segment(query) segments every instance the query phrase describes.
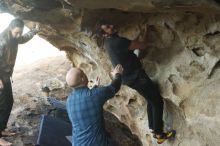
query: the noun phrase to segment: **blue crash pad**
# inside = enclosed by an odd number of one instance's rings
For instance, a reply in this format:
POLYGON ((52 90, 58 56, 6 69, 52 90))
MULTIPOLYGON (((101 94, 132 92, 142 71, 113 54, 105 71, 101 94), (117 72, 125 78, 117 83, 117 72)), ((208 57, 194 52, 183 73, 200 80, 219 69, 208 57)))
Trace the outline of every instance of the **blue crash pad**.
POLYGON ((38 137, 37 141, 37 145, 35 146, 71 146, 71 142, 66 138, 72 135, 72 129, 71 124, 62 120, 52 117, 43 115, 41 120, 38 137))

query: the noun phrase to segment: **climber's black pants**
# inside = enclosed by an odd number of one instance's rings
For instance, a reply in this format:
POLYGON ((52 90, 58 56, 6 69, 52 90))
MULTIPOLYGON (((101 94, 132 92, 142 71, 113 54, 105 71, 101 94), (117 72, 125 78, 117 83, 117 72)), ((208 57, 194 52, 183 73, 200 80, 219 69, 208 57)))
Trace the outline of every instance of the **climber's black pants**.
POLYGON ((11 83, 10 79, 9 79, 5 81, 3 81, 4 87, 4 89, 2 90, 0 90, 0 136, 1 138, 1 133, 7 126, 8 120, 12 109, 13 103, 13 97, 11 83))
POLYGON ((159 90, 157 87, 148 76, 143 69, 138 73, 137 77, 131 85, 127 85, 130 87, 134 89, 140 93, 147 101, 148 102, 147 111, 148 115, 149 127, 150 129, 154 130, 155 133, 159 134, 163 132, 163 99, 159 92, 159 90))

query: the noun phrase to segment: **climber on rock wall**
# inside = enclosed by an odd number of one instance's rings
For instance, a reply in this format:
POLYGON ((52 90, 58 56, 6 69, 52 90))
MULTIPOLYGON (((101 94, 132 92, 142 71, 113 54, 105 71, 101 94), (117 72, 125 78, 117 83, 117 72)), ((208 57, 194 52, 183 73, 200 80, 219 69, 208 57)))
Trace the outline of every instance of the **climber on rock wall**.
POLYGON ((110 138, 108 136, 107 132, 105 131, 105 127, 103 113, 103 106, 106 101, 111 98, 119 91, 121 84, 121 77, 123 70, 122 65, 117 65, 114 69, 112 74, 114 78, 110 85, 106 86, 99 87, 100 81, 98 78, 96 84, 98 86, 91 89, 88 88, 88 79, 84 72, 78 68, 74 68, 70 69, 66 76, 66 81, 68 85, 74 89, 68 97, 67 102, 67 109, 69 118, 72 124, 73 131, 72 135, 72 145, 75 146, 117 146, 118 144, 110 138))
MULTIPOLYGON (((160 144, 164 142, 165 140, 170 138, 174 136, 176 132, 173 130, 166 132, 163 131, 163 98, 160 94, 159 90, 157 87, 148 76, 143 68, 141 63, 138 57, 134 54, 134 50, 137 49, 142 50, 146 49, 147 45, 147 41, 139 41, 139 39, 132 40, 122 37, 118 36, 117 29, 112 24, 106 23, 102 23, 100 26, 101 33, 104 38, 104 47, 106 50, 111 62, 114 67, 118 64, 121 64, 124 69, 124 72, 122 76, 122 83, 137 91, 141 95, 146 99, 148 104, 147 107, 149 129, 152 129, 153 137, 157 139, 157 143, 160 144)), ((145 36, 142 38, 146 38, 145 36)))
POLYGON ((12 109, 13 103, 13 96, 11 84, 11 80, 10 79, 12 75, 14 67, 17 54, 18 46, 18 44, 23 44, 30 40, 39 31, 39 27, 38 25, 34 26, 34 28, 27 33, 22 36, 24 26, 24 22, 22 20, 18 19, 13 19, 15 20, 12 20, 8 27, 0 34, 0 145, 3 146, 8 146, 13 145, 9 142, 8 142, 1 137, 6 136, 10 136, 15 134, 16 133, 12 133, 7 130, 5 130, 7 126, 8 120, 12 109))

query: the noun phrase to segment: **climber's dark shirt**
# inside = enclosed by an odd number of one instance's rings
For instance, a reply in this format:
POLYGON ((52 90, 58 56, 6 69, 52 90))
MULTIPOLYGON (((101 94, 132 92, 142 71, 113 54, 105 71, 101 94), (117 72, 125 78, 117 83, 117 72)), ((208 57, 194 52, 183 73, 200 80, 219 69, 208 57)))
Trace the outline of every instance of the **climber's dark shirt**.
POLYGON ((116 34, 113 35, 107 38, 105 38, 104 45, 105 48, 107 52, 113 66, 114 68, 117 64, 121 64, 124 69, 123 75, 122 78, 124 84, 128 84, 133 81, 134 81, 137 76, 137 75, 142 67, 141 63, 137 56, 134 54, 132 50, 129 50, 129 45, 130 47, 131 40, 127 39, 128 38, 121 37, 116 34))

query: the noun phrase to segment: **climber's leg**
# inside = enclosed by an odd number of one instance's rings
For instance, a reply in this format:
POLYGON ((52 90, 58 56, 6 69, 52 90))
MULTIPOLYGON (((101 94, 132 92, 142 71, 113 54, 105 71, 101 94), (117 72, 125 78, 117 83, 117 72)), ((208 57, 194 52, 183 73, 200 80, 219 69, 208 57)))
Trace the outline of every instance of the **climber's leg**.
POLYGON ((8 120, 10 115, 13 103, 13 99, 12 92, 11 83, 9 79, 8 81, 4 82, 4 88, 5 89, 1 90, 0 95, 0 145, 3 146, 10 146, 13 144, 7 141, 2 138, 3 135, 1 134, 5 134, 2 132, 6 129, 8 120))
POLYGON ((163 131, 163 119, 162 121, 163 113, 163 99, 160 94, 158 89, 156 86, 148 76, 143 69, 139 74, 137 79, 136 80, 133 85, 130 85, 128 86, 138 91, 148 102, 148 112, 149 128, 153 130, 154 132, 158 134, 161 133, 162 135, 163 131))
POLYGON ((147 105, 148 121, 149 129, 152 129, 150 130, 154 131, 153 128, 154 130, 153 126, 154 128, 153 123, 153 111, 151 102, 148 102, 147 105))
POLYGON ((4 83, 4 88, 0 94, 0 131, 2 135, 2 131, 4 131, 6 129, 8 121, 12 108, 13 104, 13 100, 12 89, 10 80, 9 80, 5 82, 4 83))

